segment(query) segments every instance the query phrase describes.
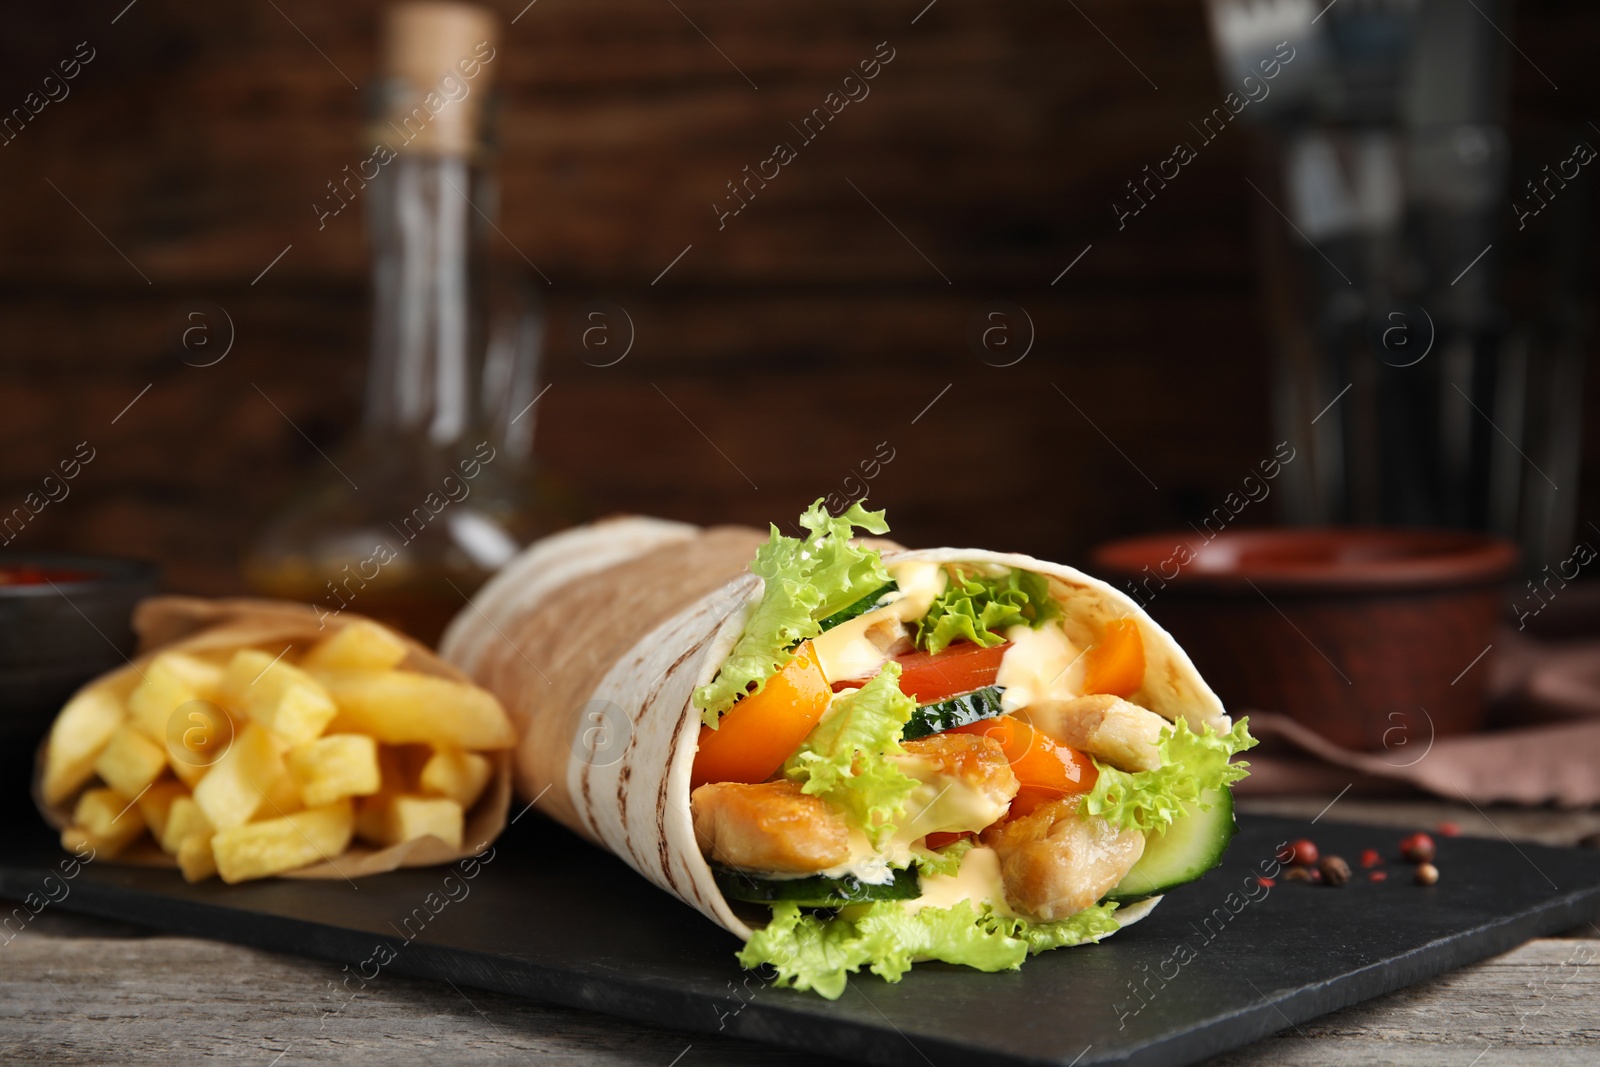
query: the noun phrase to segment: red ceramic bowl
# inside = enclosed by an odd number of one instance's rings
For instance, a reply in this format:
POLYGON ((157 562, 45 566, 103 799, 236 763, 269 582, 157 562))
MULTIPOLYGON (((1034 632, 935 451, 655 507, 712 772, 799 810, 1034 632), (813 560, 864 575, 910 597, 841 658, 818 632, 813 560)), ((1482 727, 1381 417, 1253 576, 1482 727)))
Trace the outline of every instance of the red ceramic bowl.
POLYGON ((1425 727, 1431 737, 1478 730, 1484 722, 1488 655, 1519 555, 1514 545, 1497 537, 1461 531, 1355 528, 1290 528, 1224 531, 1209 538, 1193 531, 1118 541, 1099 546, 1092 554, 1093 568, 1144 606, 1182 645, 1231 711, 1283 711, 1341 746, 1381 750, 1398 728, 1413 741, 1425 727))

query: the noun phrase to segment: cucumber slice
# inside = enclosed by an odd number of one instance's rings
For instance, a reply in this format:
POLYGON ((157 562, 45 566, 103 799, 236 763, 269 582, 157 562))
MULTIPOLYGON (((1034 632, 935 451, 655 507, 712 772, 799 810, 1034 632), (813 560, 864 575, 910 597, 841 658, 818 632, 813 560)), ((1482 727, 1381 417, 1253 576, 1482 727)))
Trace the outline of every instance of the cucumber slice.
POLYGON ((1196 806, 1175 820, 1164 833, 1148 835, 1143 855, 1118 885, 1107 894, 1107 899, 1127 903, 1163 893, 1172 888, 1196 880, 1219 864, 1236 830, 1231 793, 1225 786, 1202 796, 1202 803, 1211 805, 1207 811, 1196 806))
POLYGON ((881 606, 885 597, 898 589, 897 583, 892 581, 820 621, 819 626, 824 632, 881 606))
POLYGON ((714 877, 724 895, 729 899, 755 903, 789 902, 805 907, 834 908, 849 904, 885 900, 913 899, 921 895, 920 880, 914 867, 894 871, 894 882, 882 885, 864 883, 852 875, 833 879, 819 875, 796 878, 768 878, 719 865, 712 865, 714 877))
POLYGON ((902 739, 919 738, 1001 715, 1003 711, 1001 700, 1002 688, 992 686, 917 708, 902 731, 902 739))

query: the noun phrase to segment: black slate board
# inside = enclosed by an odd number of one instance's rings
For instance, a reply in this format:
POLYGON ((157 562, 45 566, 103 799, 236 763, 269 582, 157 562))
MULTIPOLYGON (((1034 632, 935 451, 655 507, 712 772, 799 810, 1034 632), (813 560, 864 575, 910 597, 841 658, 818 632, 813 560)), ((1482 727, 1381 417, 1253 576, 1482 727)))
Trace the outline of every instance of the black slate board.
MULTIPOLYGON (((1410 869, 1393 858, 1399 833, 1375 828, 1247 816, 1222 868, 1166 899, 1149 918, 1099 945, 1058 951, 1030 959, 1021 971, 990 975, 938 964, 919 964, 898 986, 858 977, 838 1002, 766 986, 733 963, 737 940, 644 882, 620 862, 532 815, 502 837, 471 880, 444 868, 400 872, 358 881, 185 885, 174 871, 88 863, 65 882, 56 867, 65 857, 41 826, 0 843, 0 895, 17 901, 48 889, 62 907, 164 929, 348 963, 347 989, 358 990, 361 972, 441 979, 694 1031, 717 1032, 879 1063, 1184 1064, 1249 1042, 1308 1019, 1592 920, 1600 913, 1600 854, 1463 838, 1439 840, 1440 885, 1426 889, 1411 884, 1410 869), (1253 881, 1280 843, 1301 835, 1354 861, 1366 846, 1391 854, 1388 881, 1370 884, 1361 869, 1344 889, 1253 881)), ((329 984, 324 1010, 339 1011, 348 995, 329 984)))

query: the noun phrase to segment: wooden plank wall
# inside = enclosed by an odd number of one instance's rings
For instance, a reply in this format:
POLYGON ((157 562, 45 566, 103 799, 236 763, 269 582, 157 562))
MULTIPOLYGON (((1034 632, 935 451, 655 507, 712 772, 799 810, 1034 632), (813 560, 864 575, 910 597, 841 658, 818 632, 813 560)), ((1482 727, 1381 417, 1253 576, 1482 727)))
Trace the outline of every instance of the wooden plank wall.
MULTIPOLYGON (((1253 249, 1248 135, 1230 130, 1121 233, 1109 201, 1221 97, 1197 0, 1059 0, 743 3, 725 0, 536 0, 511 27, 496 66, 505 83, 501 256, 531 259, 548 277, 551 337, 535 447, 546 469, 600 513, 627 509, 701 521, 783 519, 830 491, 886 440, 896 456, 870 488, 907 543, 982 543, 1080 561, 1090 543, 1119 534, 1178 525, 1213 508, 1272 447, 1253 249), (746 164, 754 165, 883 41, 895 57, 855 102, 720 231, 712 206, 746 164), (968 318, 994 298, 1025 306, 1038 328, 1033 352, 1014 367, 986 366, 966 344, 968 318), (566 325, 580 303, 603 296, 629 309, 638 341, 623 363, 600 369, 581 362, 566 325)), ((344 166, 362 159, 360 91, 371 79, 379 3, 98 1, 10 12, 0 73, 0 109, 19 103, 83 40, 94 52, 62 100, 47 105, 0 153, 0 502, 8 509, 86 439, 97 458, 11 547, 91 550, 160 559, 176 588, 214 593, 238 588, 234 560, 251 531, 322 460, 256 387, 330 452, 354 425, 365 353, 367 254, 359 211, 345 211, 319 232, 312 204, 344 166), (233 352, 214 368, 185 367, 167 345, 173 321, 200 299, 225 307, 238 332, 233 352)), ((1517 66, 1518 114, 1592 117, 1595 11, 1574 1, 1527 6, 1515 37, 1561 90, 1517 66)), ((509 20, 524 0, 497 4, 509 20)))

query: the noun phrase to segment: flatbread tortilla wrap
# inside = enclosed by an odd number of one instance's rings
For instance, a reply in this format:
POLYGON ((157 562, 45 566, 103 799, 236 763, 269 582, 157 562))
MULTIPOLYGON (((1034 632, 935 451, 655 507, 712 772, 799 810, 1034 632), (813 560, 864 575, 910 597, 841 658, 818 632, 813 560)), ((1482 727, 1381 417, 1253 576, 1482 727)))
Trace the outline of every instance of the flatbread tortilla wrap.
POLYGON ((1097 940, 1146 915, 1167 889, 1197 877, 1218 862, 1234 829, 1228 785, 1247 773, 1231 756, 1255 743, 1229 716, 1178 645, 1128 597, 1075 569, 1021 555, 970 549, 909 550, 852 535, 886 533, 882 515, 856 507, 834 518, 817 503, 800 519, 804 537, 628 517, 573 529, 533 545, 487 585, 446 631, 440 653, 504 702, 518 733, 513 775, 520 795, 747 942, 741 963, 776 967, 780 981, 835 997, 861 966, 894 981, 917 959, 939 959, 992 971, 1017 966, 1029 952, 1097 940))

